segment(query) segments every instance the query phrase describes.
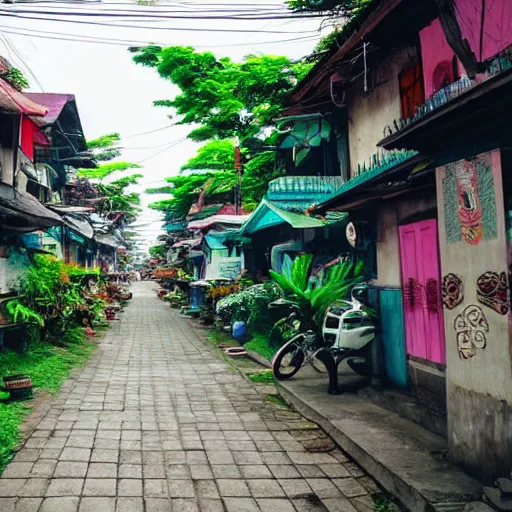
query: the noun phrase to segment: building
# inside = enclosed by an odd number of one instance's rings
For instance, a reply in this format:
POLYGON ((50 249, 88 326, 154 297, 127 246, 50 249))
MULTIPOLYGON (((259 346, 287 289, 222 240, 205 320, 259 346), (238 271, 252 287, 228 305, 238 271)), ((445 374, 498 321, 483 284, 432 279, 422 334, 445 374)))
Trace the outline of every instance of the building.
MULTIPOLYGON (((321 215, 334 211, 348 213, 351 224, 347 232, 356 252, 374 252, 376 265, 369 276, 379 298, 385 371, 390 384, 413 393, 426 412, 417 421, 448 438, 451 458, 487 482, 509 473, 512 456, 512 432, 509 421, 512 401, 512 379, 509 271, 510 255, 510 207, 508 174, 510 138, 507 121, 511 98, 512 3, 496 0, 483 8, 481 2, 454 0, 454 4, 432 1, 384 0, 375 2, 347 26, 330 52, 320 60, 296 89, 284 116, 320 116, 333 126, 336 140, 327 140, 335 150, 343 184, 314 210, 321 215)), ((293 152, 299 155, 300 143, 293 152)))

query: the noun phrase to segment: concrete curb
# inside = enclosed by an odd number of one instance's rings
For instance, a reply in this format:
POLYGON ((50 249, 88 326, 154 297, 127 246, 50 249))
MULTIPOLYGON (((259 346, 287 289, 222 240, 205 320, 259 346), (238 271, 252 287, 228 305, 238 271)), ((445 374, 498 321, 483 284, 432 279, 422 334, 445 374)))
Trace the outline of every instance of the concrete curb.
MULTIPOLYGON (((283 398, 287 401, 301 414, 309 420, 318 424, 336 443, 344 451, 356 462, 388 492, 398 500, 409 510, 416 512, 460 512, 468 502, 479 498, 479 484, 453 466, 456 476, 461 478, 460 492, 446 493, 442 490, 434 489, 425 492, 424 488, 418 488, 414 479, 400 474, 364 446, 355 440, 338 426, 324 413, 294 392, 286 383, 277 381, 277 387, 283 398), (437 493, 439 499, 431 499, 437 493)), ((375 435, 375 443, 386 443, 385 435, 375 435)), ((410 460, 411 465, 421 464, 421 458, 427 454, 418 452, 418 461, 410 460)), ((440 481, 438 487, 442 488, 444 484, 440 481)), ((375 426, 373 425, 368 429, 373 431, 375 426)), ((427 467, 424 472, 428 473, 427 467)))

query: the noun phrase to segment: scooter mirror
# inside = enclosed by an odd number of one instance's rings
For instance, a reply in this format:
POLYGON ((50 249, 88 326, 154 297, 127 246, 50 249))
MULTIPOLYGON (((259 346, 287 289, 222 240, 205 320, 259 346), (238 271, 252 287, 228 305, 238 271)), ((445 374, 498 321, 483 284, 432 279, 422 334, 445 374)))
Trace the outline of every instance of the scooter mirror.
POLYGON ((353 287, 351 294, 352 298, 353 301, 357 301, 363 303, 366 301, 368 293, 368 287, 364 282, 353 287))

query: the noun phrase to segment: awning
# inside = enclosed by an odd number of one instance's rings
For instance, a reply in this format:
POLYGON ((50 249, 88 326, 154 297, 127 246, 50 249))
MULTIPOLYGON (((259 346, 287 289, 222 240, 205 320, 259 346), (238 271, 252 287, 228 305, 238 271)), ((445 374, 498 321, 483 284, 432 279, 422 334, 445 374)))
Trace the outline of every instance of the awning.
POLYGON ((209 232, 204 238, 205 242, 211 250, 226 250, 227 248, 223 243, 226 239, 226 237, 229 232, 209 232))
POLYGON ((75 96, 71 94, 49 93, 27 93, 28 98, 41 105, 45 105, 43 114, 33 114, 44 117, 44 124, 53 124, 60 115, 64 107, 68 102, 75 101, 75 96))
POLYGON ((63 225, 63 221, 60 216, 45 207, 34 197, 28 194, 17 191, 14 188, 3 183, 0 183, 0 225, 3 229, 24 232, 28 232, 53 226, 63 225))
MULTIPOLYGON (((398 152, 385 162, 369 170, 362 172, 348 181, 331 197, 327 200, 319 204, 315 209, 316 212, 324 212, 331 208, 342 208, 347 201, 350 202, 354 199, 356 194, 362 194, 369 187, 374 188, 380 184, 383 193, 387 189, 381 185, 390 180, 391 175, 396 175, 403 172, 413 172, 416 167, 422 168, 427 165, 428 159, 419 155, 414 151, 404 151, 398 152)), ((366 192, 366 198, 370 201, 377 198, 366 192)), ((403 179, 398 181, 399 185, 403 179)))
POLYGON ((250 218, 250 215, 213 215, 213 216, 200 220, 190 222, 187 227, 190 230, 198 230, 207 228, 213 226, 217 224, 221 224, 235 226, 240 226, 250 218))
POLYGON ((115 237, 111 235, 107 235, 95 234, 94 239, 99 245, 103 245, 111 248, 116 249, 118 248, 120 244, 119 243, 115 237))
POLYGON ((0 111, 13 114, 21 114, 39 116, 45 116, 49 112, 47 108, 30 99, 24 94, 14 88, 4 80, 0 78, 0 111))
POLYGON ((52 205, 47 205, 50 209, 54 211, 63 215, 66 214, 71 214, 76 213, 78 214, 95 212, 95 209, 91 207, 75 206, 62 205, 58 205, 50 204, 52 205))
MULTIPOLYGON (((265 199, 263 199, 251 216, 249 220, 244 224, 240 230, 240 235, 250 235, 260 230, 287 223, 295 229, 313 229, 326 227, 330 222, 306 215, 285 210, 279 207, 265 199)), ((336 222, 343 220, 341 217, 336 222)))
POLYGON ((196 247, 200 245, 202 241, 201 237, 196 239, 189 239, 180 241, 172 245, 172 248, 176 248, 188 246, 189 247, 196 247))
POLYGON ((320 146, 323 141, 329 139, 331 131, 331 124, 320 114, 313 114, 309 115, 302 115, 285 117, 281 118, 276 121, 277 129, 282 133, 288 133, 279 146, 280 149, 290 149, 294 147, 311 147, 320 146))
POLYGON ((64 215, 63 219, 68 228, 76 232, 81 235, 85 238, 90 239, 94 239, 94 230, 90 223, 87 220, 78 218, 70 215, 64 215))
MULTIPOLYGON (((162 226, 168 233, 185 230, 187 226, 187 223, 188 222, 185 221, 181 222, 167 223, 162 226)), ((149 222, 147 225, 150 226, 149 222)))

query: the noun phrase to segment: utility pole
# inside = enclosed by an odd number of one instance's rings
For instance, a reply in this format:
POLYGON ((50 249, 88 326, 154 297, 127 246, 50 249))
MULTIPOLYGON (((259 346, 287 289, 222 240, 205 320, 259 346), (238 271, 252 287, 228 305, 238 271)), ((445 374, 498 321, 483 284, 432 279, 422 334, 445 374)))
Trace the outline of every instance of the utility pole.
POLYGON ((239 216, 242 202, 241 193, 241 186, 243 170, 241 162, 240 143, 239 137, 237 135, 234 139, 234 147, 235 165, 235 169, 238 174, 238 181, 235 193, 235 214, 239 216))

